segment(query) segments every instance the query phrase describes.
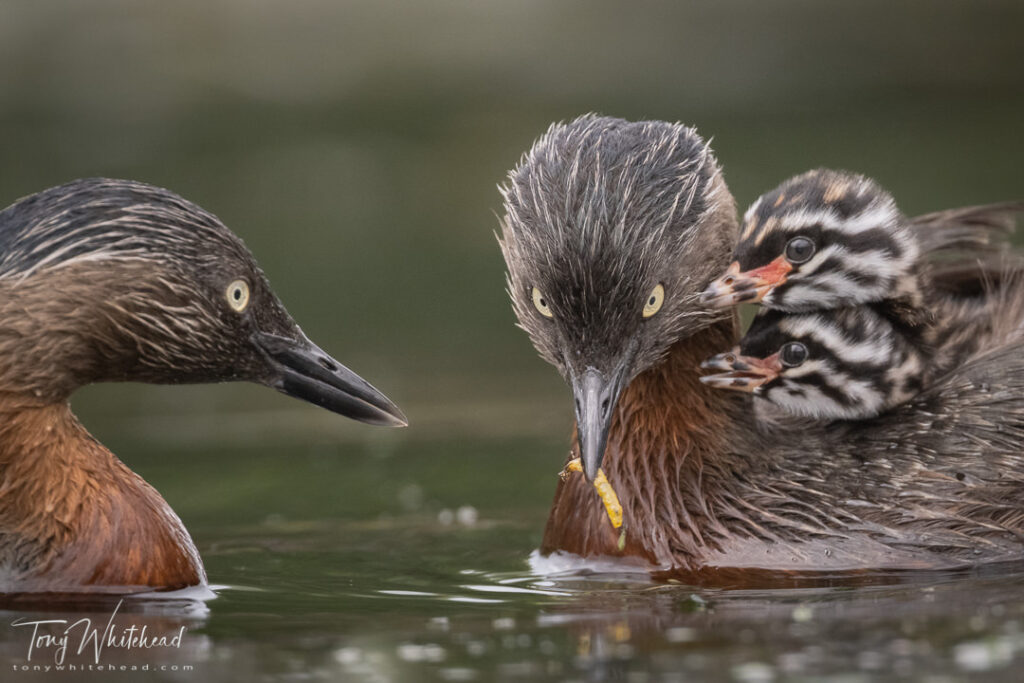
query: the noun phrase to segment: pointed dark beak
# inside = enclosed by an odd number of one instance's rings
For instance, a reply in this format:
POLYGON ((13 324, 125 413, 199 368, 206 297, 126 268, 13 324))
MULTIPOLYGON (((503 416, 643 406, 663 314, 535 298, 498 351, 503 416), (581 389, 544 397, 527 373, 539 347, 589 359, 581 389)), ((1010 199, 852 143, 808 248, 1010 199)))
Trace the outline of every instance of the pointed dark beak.
POLYGON ((267 355, 272 373, 262 382, 288 395, 314 404, 359 421, 375 425, 396 427, 408 425, 406 417, 394 403, 358 375, 336 361, 300 333, 300 338, 295 339, 260 332, 253 334, 253 342, 267 355))
POLYGON ((591 366, 580 375, 573 378, 572 385, 575 400, 577 425, 584 475, 589 482, 596 478, 604 456, 608 433, 615 407, 621 391, 626 369, 620 368, 610 378, 591 366))

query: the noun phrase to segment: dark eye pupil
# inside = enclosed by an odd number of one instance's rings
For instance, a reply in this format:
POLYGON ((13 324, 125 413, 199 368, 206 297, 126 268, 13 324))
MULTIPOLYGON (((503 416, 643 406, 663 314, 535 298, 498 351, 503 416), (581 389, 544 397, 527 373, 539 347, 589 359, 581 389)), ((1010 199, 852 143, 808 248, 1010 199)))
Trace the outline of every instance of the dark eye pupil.
POLYGON ((653 306, 656 302, 656 298, 652 296, 649 300, 649 305, 653 306))
POLYGON ((541 307, 547 307, 547 304, 545 299, 544 298, 540 298, 539 300, 541 307))
POLYGON ((802 344, 798 342, 790 342, 785 345, 782 350, 781 357, 783 364, 789 367, 794 367, 800 365, 807 359, 808 353, 807 348, 802 344))
POLYGON ((795 237, 787 243, 785 254, 788 261, 795 263, 802 263, 808 260, 814 254, 815 246, 811 240, 805 237, 795 237))
POLYGON ((240 289, 236 288, 233 295, 235 300, 237 300, 241 299, 242 294, 240 289))

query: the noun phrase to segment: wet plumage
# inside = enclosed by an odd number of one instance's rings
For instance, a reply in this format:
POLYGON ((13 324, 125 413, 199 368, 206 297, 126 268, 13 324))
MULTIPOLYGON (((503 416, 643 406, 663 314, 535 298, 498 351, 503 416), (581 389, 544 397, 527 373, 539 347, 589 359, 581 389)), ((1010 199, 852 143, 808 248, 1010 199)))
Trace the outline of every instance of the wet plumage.
POLYGON ((785 313, 774 309, 760 312, 736 348, 708 359, 701 368, 720 372, 702 377, 703 382, 713 387, 749 392, 776 405, 791 414, 821 419, 861 419, 873 417, 907 400, 921 391, 935 370, 930 364, 931 350, 922 344, 920 337, 893 322, 888 315, 869 304, 804 313, 785 313))
POLYGON ((177 516, 157 493, 86 432, 71 413, 67 398, 81 385, 105 381, 172 383, 244 380, 261 383, 351 417, 374 424, 405 424, 401 412, 383 395, 310 342, 287 313, 243 243, 212 214, 166 190, 131 181, 94 179, 76 181, 29 196, 0 213, 0 592, 121 592, 151 588, 176 588, 206 581, 194 544, 177 516))
MULTIPOLYGON (((699 294, 729 265, 739 234, 734 205, 712 153, 691 128, 659 122, 634 123, 591 116, 551 127, 508 176, 501 238, 516 315, 544 358, 555 365, 574 389, 578 430, 572 454, 581 456, 591 478, 600 465, 618 493, 628 531, 623 551, 589 483, 577 475, 559 484, 540 550, 630 556, 690 579, 720 582, 729 570, 813 571, 951 567, 1024 557, 1024 350, 1016 330, 1024 316, 1024 287, 1014 274, 995 279, 985 295, 992 305, 988 332, 963 362, 913 398, 870 420, 823 423, 794 418, 757 419, 750 395, 715 390, 700 383, 700 362, 737 342, 736 320, 730 311, 702 306, 699 294), (663 285, 663 302, 655 314, 644 317, 645 304, 657 285, 663 285), (550 317, 534 305, 532 288, 542 291, 550 317)), ((959 286, 964 292, 986 290, 978 273, 962 271, 959 286)))
POLYGON ((873 180, 848 172, 819 169, 791 178, 756 200, 746 212, 740 237, 727 272, 709 285, 702 298, 712 306, 727 306, 747 302, 759 302, 764 306, 794 313, 886 301, 910 323, 923 323, 931 319, 930 308, 942 294, 943 283, 934 279, 931 267, 951 250, 971 250, 986 257, 1005 246, 1005 238, 1024 203, 1013 202, 945 211, 907 219, 900 211, 891 195, 873 180))
POLYGON ((989 292, 996 284, 986 278, 1008 266, 1005 238, 1013 226, 1013 216, 1024 204, 1007 203, 942 212, 911 219, 904 218, 891 195, 872 180, 852 173, 819 169, 791 178, 754 202, 744 217, 744 227, 728 273, 711 283, 701 298, 710 305, 721 306, 759 300, 763 308, 736 349, 705 361, 704 368, 723 371, 702 380, 714 387, 748 391, 794 414, 826 419, 864 419, 904 402, 975 349, 991 317, 989 292), (785 362, 797 347, 807 358, 801 363, 785 362))

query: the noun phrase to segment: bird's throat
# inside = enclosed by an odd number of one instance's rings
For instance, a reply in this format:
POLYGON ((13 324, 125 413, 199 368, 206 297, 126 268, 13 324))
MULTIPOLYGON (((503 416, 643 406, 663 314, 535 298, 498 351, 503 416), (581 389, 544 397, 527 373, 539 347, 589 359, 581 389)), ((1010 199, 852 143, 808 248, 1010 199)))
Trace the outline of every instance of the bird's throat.
POLYGON ((662 363, 637 376, 622 393, 612 422, 602 468, 619 496, 624 512, 625 543, 607 521, 600 499, 581 475, 571 476, 559 484, 540 551, 545 554, 561 550, 584 556, 611 555, 638 557, 660 568, 679 564, 680 554, 691 555, 696 563, 713 536, 717 525, 714 509, 716 485, 728 479, 733 464, 728 456, 728 431, 737 409, 738 396, 708 388, 699 381, 701 361, 735 344, 736 321, 730 320, 714 324, 675 344, 662 363))

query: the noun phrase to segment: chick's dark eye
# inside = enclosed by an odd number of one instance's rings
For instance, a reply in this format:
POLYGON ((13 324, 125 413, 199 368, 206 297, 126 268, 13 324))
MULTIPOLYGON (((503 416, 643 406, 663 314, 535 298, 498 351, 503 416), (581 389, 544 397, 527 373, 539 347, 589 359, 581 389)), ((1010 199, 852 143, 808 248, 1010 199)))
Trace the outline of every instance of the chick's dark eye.
POLYGON ((780 359, 783 365, 787 367, 797 367, 806 361, 809 354, 805 345, 799 342, 789 342, 784 344, 780 351, 780 359))
POLYGON ((790 263, 799 264, 808 261, 814 254, 816 249, 815 245, 808 237, 798 236, 793 238, 787 243, 785 251, 785 257, 790 263))

